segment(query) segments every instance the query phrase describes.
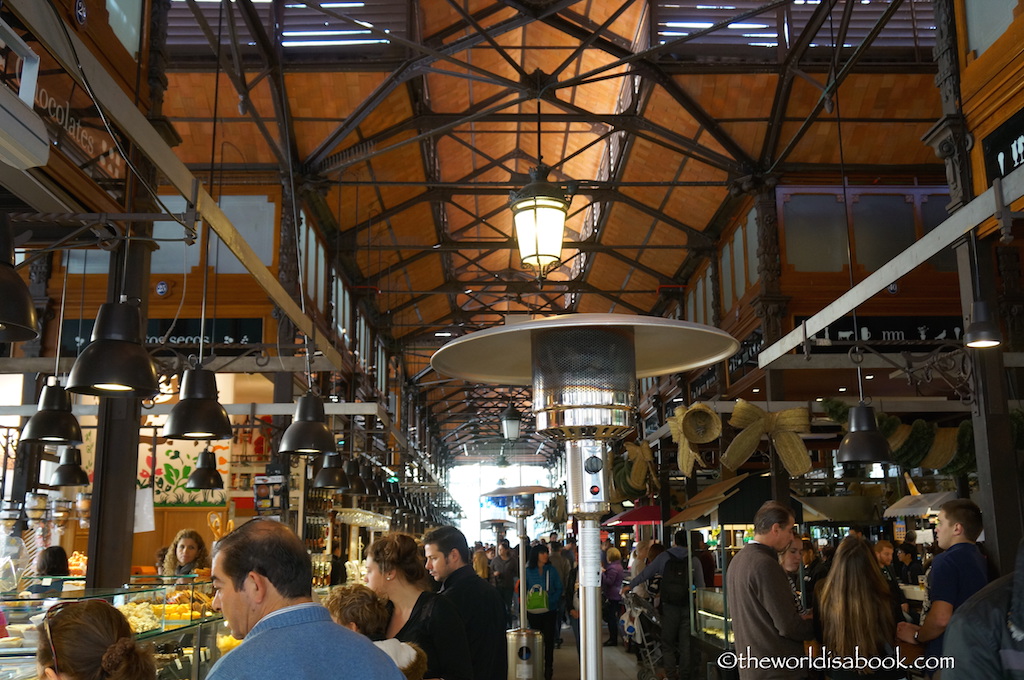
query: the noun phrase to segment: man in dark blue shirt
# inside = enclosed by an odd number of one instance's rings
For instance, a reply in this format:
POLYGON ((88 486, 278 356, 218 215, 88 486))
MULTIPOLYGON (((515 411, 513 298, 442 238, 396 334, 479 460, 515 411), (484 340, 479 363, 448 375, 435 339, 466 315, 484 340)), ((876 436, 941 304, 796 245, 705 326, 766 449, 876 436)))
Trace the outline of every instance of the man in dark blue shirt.
POLYGON ((967 499, 956 499, 943 504, 940 509, 935 530, 936 543, 945 550, 935 557, 926 576, 927 597, 925 602, 920 626, 908 623, 898 623, 897 637, 904 642, 927 645, 926 655, 937 658, 942 655, 944 633, 955 610, 973 595, 987 584, 987 571, 985 561, 977 547, 976 541, 982 530, 981 512, 977 505, 967 499))

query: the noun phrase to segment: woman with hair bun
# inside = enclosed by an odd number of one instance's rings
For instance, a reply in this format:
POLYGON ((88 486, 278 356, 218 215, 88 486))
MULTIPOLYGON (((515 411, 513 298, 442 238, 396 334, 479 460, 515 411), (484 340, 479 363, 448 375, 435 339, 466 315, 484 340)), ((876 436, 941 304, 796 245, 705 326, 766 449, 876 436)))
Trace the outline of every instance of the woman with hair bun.
POLYGON ((39 642, 36 655, 39 680, 92 680, 99 677, 108 680, 153 680, 157 671, 151 650, 138 644, 124 615, 104 600, 88 600, 79 602, 64 602, 49 608, 39 626, 39 642))
POLYGON ((367 551, 366 566, 366 581, 368 586, 378 594, 387 598, 390 615, 385 636, 418 645, 427 655, 426 679, 439 678, 446 680, 473 680, 469 649, 462 621, 456 609, 445 596, 424 590, 423 586, 426 576, 424 551, 411 536, 400 533, 390 533, 373 542, 367 551))

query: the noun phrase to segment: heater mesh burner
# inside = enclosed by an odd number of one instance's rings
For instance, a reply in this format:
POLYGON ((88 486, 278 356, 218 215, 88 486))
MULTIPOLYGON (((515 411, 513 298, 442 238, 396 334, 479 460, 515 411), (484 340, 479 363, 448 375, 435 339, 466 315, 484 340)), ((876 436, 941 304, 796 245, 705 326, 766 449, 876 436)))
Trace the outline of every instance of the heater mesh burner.
POLYGON ((536 331, 532 335, 534 406, 538 432, 555 439, 589 438, 608 439, 621 437, 633 428, 637 398, 636 364, 633 331, 631 327, 581 327, 536 331))

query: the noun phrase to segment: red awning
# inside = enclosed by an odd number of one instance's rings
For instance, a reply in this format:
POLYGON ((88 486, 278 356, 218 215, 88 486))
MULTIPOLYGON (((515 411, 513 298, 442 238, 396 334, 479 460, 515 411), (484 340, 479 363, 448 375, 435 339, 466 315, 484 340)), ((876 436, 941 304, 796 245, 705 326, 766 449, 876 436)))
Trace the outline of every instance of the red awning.
POLYGON ((661 510, 660 506, 637 506, 616 515, 603 523, 602 526, 636 525, 639 524, 660 524, 662 520, 661 510))

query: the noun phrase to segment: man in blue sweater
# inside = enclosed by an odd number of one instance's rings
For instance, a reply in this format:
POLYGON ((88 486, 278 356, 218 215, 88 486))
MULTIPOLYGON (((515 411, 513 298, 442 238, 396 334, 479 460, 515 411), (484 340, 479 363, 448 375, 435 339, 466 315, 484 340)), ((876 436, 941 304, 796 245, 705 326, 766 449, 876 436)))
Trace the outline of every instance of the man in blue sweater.
POLYGON ((234 638, 244 640, 242 644, 219 659, 208 674, 208 680, 282 680, 310 680, 359 678, 363 680, 404 680, 404 676, 393 661, 367 638, 333 622, 327 609, 312 600, 312 562, 299 538, 285 525, 272 520, 255 519, 239 527, 220 540, 213 555, 212 578, 215 591, 213 607, 222 612, 234 638))

